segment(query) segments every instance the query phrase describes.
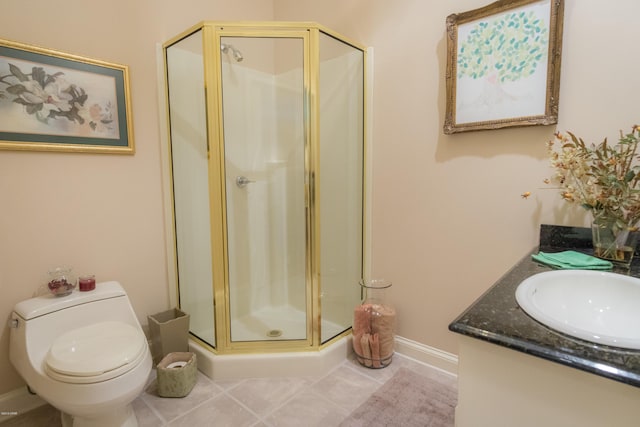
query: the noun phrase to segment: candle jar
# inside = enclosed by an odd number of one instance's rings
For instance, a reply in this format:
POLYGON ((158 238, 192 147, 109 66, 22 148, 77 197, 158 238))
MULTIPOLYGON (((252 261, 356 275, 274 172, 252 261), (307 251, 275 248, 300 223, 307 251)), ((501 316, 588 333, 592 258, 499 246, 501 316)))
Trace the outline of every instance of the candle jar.
POLYGON ((370 368, 384 368, 390 364, 394 353, 395 327, 395 320, 396 314, 395 310, 386 300, 386 290, 392 286, 392 282, 382 279, 359 282, 363 292, 363 300, 361 304, 355 307, 352 330, 353 336, 353 348, 359 363, 370 368))
POLYGON ((78 281, 79 283, 79 290, 83 292, 86 291, 91 291, 95 289, 96 282, 95 279, 95 275, 82 275, 84 276, 80 276, 78 281))
POLYGON ((71 294, 76 285, 76 279, 72 272, 73 268, 66 266, 60 266, 62 267, 57 267, 48 271, 49 280, 47 286, 50 292, 57 297, 65 296, 71 294))

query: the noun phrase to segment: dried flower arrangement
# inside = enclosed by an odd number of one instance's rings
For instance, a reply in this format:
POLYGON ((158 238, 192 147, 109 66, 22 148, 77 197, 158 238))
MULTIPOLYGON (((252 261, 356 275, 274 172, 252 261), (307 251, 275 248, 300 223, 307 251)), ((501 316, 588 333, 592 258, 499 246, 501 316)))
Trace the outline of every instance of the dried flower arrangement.
POLYGON ((549 141, 547 146, 551 164, 555 171, 554 176, 544 182, 558 185, 563 199, 572 203, 578 203, 584 208, 592 212, 594 220, 601 218, 615 219, 615 226, 620 229, 635 229, 640 219, 640 157, 638 151, 640 140, 640 126, 634 125, 630 134, 624 134, 621 130, 618 143, 614 145, 609 144, 606 139, 598 145, 588 145, 580 138, 570 132, 555 134, 555 139, 549 141))
POLYGON ((640 142, 640 126, 634 125, 630 134, 621 132, 617 144, 608 144, 606 137, 602 143, 588 145, 580 138, 570 132, 555 134, 555 138, 548 142, 547 147, 551 165, 556 172, 545 183, 556 185, 565 201, 578 204, 592 213, 593 219, 592 229, 593 233, 595 254, 600 257, 617 261, 630 262, 635 249, 635 240, 638 236, 638 224, 640 220, 640 156, 638 152, 638 146, 640 142))

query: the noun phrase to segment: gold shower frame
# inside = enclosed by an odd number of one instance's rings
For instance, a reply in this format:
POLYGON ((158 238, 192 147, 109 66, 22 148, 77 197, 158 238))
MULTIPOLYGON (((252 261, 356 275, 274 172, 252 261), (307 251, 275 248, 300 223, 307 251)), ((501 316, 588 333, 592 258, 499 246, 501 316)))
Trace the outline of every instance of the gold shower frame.
MULTIPOLYGON (((306 218, 306 339, 294 340, 253 341, 235 342, 231 341, 227 237, 224 155, 224 138, 222 100, 219 83, 222 79, 221 57, 216 51, 216 47, 221 45, 221 37, 239 37, 302 38, 304 46, 304 70, 319 70, 319 36, 323 33, 361 51, 363 55, 363 107, 362 224, 362 261, 361 272, 365 271, 366 226, 367 150, 367 48, 325 27, 313 22, 219 22, 203 21, 174 37, 163 44, 163 53, 171 45, 202 30, 204 55, 205 101, 207 112, 207 140, 209 156, 208 163, 210 189, 211 239, 216 347, 191 334, 192 339, 214 354, 276 353, 319 350, 350 334, 350 327, 322 344, 321 339, 320 272, 320 223, 320 207, 315 198, 319 184, 314 178, 319 170, 318 144, 320 139, 319 118, 319 80, 317 72, 309 71, 304 72, 304 90, 305 158, 306 180, 309 184, 305 186, 306 218)), ((177 267, 174 262, 172 274, 176 284, 176 301, 180 301, 177 267)), ((168 98, 165 98, 168 126, 168 98)), ((163 55, 165 69, 167 69, 166 55, 163 55)), ((173 260, 178 257, 173 246, 173 260)), ((165 82, 165 94, 168 93, 168 82, 165 82)), ((171 181, 173 172, 169 161, 171 181)), ((171 204, 175 203, 172 191, 171 204)), ((173 216, 170 223, 176 224, 173 216)))

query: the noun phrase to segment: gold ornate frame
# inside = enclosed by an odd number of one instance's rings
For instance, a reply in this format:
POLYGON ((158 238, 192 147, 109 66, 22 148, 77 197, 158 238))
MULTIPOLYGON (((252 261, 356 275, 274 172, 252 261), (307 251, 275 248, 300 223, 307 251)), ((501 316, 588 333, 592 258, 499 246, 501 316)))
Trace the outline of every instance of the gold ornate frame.
POLYGON ((134 154, 133 130, 130 100, 128 67, 43 48, 0 39, 0 149, 11 150, 89 152, 120 154, 134 154))
POLYGON ((564 0, 500 0, 481 8, 448 16, 446 21, 447 33, 446 106, 443 131, 447 134, 469 131, 533 125, 548 125, 557 123, 560 80, 564 0), (514 91, 514 95, 505 90, 505 85, 514 91))

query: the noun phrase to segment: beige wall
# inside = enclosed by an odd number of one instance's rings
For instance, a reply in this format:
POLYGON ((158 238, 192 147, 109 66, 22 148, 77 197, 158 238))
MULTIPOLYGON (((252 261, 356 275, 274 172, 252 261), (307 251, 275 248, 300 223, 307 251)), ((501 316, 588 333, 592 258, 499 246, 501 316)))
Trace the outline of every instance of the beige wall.
MULTIPOLYGON (((164 228, 160 139, 156 77, 156 45, 201 20, 314 20, 375 49, 373 128, 373 272, 394 281, 391 297, 399 312, 399 335, 455 354, 457 336, 447 331, 447 324, 536 243, 539 223, 580 224, 584 219, 564 209, 553 191, 537 191, 546 175, 545 143, 556 127, 477 132, 445 137, 441 131, 444 113, 445 16, 485 5, 487 0, 435 1, 413 0, 185 0, 178 2, 166 0, 114 0, 108 4, 73 0, 61 4, 38 0, 25 7, 22 1, 4 1, 0 21, 0 37, 130 65, 136 152, 135 156, 18 152, 0 152, 0 318, 4 323, 15 303, 30 296, 41 283, 47 268, 60 263, 72 264, 79 271, 93 271, 100 280, 119 279, 130 294, 136 312, 144 323, 147 315, 169 307, 164 228), (522 200, 519 195, 526 190, 536 193, 528 200, 522 200)), ((638 120, 633 103, 639 85, 634 43, 640 35, 634 18, 640 14, 640 2, 619 0, 613 5, 594 0, 567 0, 559 129, 572 129, 588 138, 615 137, 617 129, 629 127, 638 120)), ((0 395, 23 384, 8 362, 8 330, 4 327, 0 336, 0 395)))

